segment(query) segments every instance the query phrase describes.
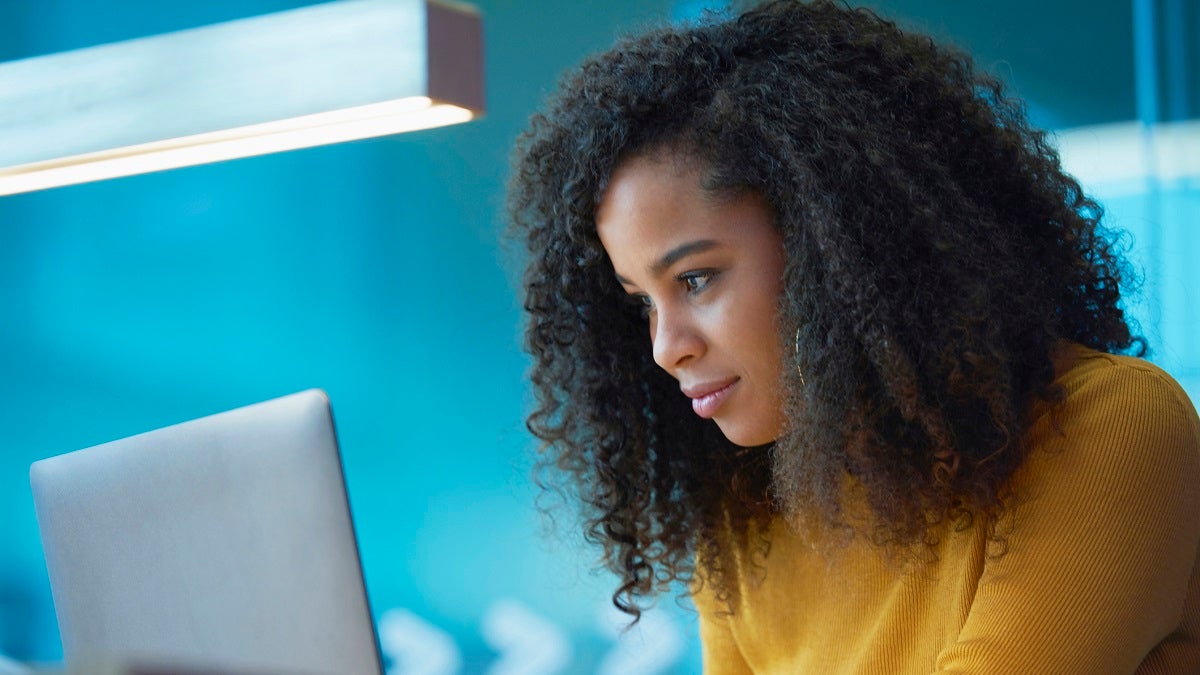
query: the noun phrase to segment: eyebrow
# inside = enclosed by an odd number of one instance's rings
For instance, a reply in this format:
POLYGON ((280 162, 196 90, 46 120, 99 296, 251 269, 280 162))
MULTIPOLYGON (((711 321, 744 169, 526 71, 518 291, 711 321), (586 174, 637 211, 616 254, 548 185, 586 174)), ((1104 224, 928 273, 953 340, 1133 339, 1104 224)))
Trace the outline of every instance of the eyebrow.
MULTIPOLYGON (((719 243, 714 240, 704 239, 685 243, 670 250, 650 267, 650 272, 655 276, 660 276, 680 260, 688 256, 718 247, 719 243)), ((615 276, 621 284, 631 284, 631 282, 619 274, 615 276)))

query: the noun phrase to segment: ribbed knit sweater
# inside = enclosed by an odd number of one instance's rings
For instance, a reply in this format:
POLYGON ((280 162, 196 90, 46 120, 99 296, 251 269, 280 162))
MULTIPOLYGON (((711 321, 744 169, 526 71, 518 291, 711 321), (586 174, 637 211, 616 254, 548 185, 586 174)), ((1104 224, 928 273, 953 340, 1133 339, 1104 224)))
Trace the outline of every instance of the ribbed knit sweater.
POLYGON ((826 556, 781 520, 770 527, 770 555, 756 567, 746 563, 746 551, 738 551, 731 615, 707 585, 694 595, 699 612, 705 674, 833 674, 926 675, 933 673, 1008 675, 1200 674, 1200 572, 1196 566, 1200 534, 1200 422, 1189 399, 1176 382, 1151 363, 1074 346, 1067 349, 1057 377, 1067 397, 1056 409, 1040 404, 1028 433, 1031 452, 1010 483, 1016 498, 999 524, 1006 548, 1001 556, 989 547, 985 523, 978 522, 964 532, 942 531, 935 561, 897 561, 861 538, 826 556))

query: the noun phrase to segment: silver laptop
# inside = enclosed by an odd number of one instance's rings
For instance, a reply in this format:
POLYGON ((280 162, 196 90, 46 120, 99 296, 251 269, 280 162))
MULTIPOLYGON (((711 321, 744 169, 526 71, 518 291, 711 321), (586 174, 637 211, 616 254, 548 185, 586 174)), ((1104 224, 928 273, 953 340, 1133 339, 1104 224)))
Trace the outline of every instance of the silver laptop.
POLYGON ((67 664, 115 660, 268 673, 380 674, 381 666, 358 555, 328 398, 320 390, 311 390, 36 462, 31 467, 31 484, 67 664))

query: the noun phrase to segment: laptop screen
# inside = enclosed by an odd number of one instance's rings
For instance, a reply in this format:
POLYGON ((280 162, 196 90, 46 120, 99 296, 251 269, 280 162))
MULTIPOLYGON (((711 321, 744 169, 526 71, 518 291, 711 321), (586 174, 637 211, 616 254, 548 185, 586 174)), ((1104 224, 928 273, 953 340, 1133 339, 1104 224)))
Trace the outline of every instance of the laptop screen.
POLYGON ((30 480, 67 664, 117 658, 273 672, 379 675, 381 667, 354 534, 328 397, 320 390, 310 390, 33 463, 30 480))

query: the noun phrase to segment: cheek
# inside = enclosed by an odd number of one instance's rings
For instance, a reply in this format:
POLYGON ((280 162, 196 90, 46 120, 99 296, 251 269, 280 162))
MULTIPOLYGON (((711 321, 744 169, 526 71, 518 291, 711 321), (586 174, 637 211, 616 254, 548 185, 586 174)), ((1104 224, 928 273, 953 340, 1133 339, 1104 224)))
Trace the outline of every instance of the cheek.
POLYGON ((761 376, 773 373, 779 369, 781 344, 778 332, 777 308, 772 298, 764 298, 760 301, 744 302, 735 304, 725 323, 730 329, 727 334, 730 347, 736 349, 745 365, 752 368, 761 376))
POLYGON ((779 333, 779 310, 778 306, 779 288, 777 283, 771 283, 761 288, 761 292, 756 294, 757 302, 746 303, 742 324, 749 329, 745 338, 748 349, 752 349, 755 355, 754 362, 764 375, 772 380, 777 380, 784 346, 779 333))

